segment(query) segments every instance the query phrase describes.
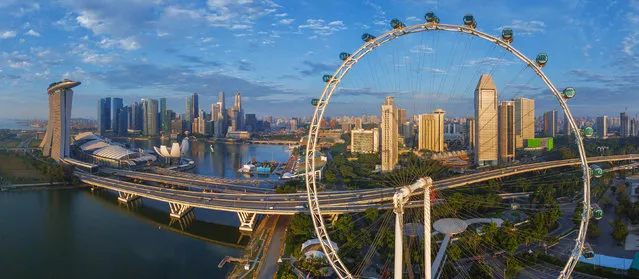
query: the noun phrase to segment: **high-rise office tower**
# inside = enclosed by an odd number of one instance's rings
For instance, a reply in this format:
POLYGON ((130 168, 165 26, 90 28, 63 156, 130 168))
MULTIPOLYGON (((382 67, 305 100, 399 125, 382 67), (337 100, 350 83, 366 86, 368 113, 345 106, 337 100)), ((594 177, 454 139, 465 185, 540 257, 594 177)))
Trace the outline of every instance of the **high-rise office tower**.
POLYGON ((429 151, 438 152, 444 152, 444 119, 445 111, 438 109, 431 114, 423 114, 419 115, 418 132, 418 149, 420 150, 424 149, 429 151))
POLYGON ((534 100, 526 98, 514 98, 515 112, 515 138, 516 148, 522 148, 524 139, 529 139, 535 137, 535 105, 534 100))
POLYGON ((143 112, 144 116, 143 131, 143 135, 151 137, 158 136, 158 101, 153 99, 142 99, 143 112))
POLYGON ((245 122, 245 130, 251 132, 253 132, 257 130, 257 119, 255 114, 246 114, 244 124, 245 122))
POLYGON ((242 93, 238 92, 235 95, 235 102, 233 108, 232 106, 231 115, 231 126, 233 131, 240 131, 244 130, 244 111, 241 104, 241 94, 242 93))
POLYGON ((379 132, 377 128, 369 130, 365 130, 361 129, 351 131, 351 153, 377 153, 379 150, 379 132))
POLYGON ((199 96, 197 93, 193 93, 192 98, 192 107, 193 117, 197 117, 200 110, 199 107, 199 96))
POLYGON ((474 98, 475 108, 475 132, 474 149, 475 163, 479 165, 496 165, 498 161, 498 138, 497 89, 490 74, 483 74, 480 79, 475 90, 474 98))
POLYGON ((564 134, 567 135, 571 135, 572 132, 568 118, 564 113, 563 130, 564 134))
POLYGON ((111 127, 111 98, 103 98, 98 101, 98 131, 100 135, 104 135, 106 131, 110 129, 111 127))
POLYGON ((185 112, 183 120, 187 122, 191 122, 192 121, 194 112, 193 111, 193 100, 192 96, 188 96, 186 97, 185 108, 185 112))
POLYGON ((630 120, 631 124, 630 125, 630 136, 636 137, 634 136, 639 136, 639 119, 635 118, 630 120))
POLYGON ((544 135, 547 137, 555 137, 557 133, 557 112, 556 110, 552 110, 544 113, 543 119, 544 135))
POLYGON ((630 136, 630 121, 629 116, 625 113, 627 112, 624 112, 620 113, 620 133, 622 137, 626 137, 630 136))
POLYGON ((170 133, 171 117, 167 109, 167 102, 166 98, 160 98, 160 114, 161 130, 163 134, 164 135, 168 136, 170 133))
POLYGON ((48 156, 57 161, 63 158, 69 157, 70 153, 70 139, 71 133, 69 125, 71 115, 73 91, 72 88, 80 84, 79 82, 68 80, 50 84, 47 90, 48 96, 48 105, 49 113, 47 127, 44 138, 40 144, 43 156, 48 156))
POLYGON ((404 109, 398 108, 398 126, 400 129, 400 134, 402 133, 401 128, 406 121, 406 109, 404 109))
POLYGON ((468 118, 466 124, 466 130, 467 142, 470 150, 474 150, 474 145, 475 147, 474 141, 475 143, 475 122, 474 118, 468 118))
POLYGON ((515 134, 515 101, 503 101, 499 103, 498 115, 499 119, 499 159, 500 163, 510 162, 514 160, 515 156, 515 143, 516 139, 515 134))
POLYGON ((596 118, 596 133, 599 138, 606 139, 607 137, 607 116, 605 115, 596 118))
POLYGON ((218 103, 213 103, 215 104, 211 104, 211 121, 216 121, 218 117, 219 113, 219 107, 218 103))
POLYGON ((115 135, 120 136, 127 136, 128 132, 128 114, 129 108, 128 106, 120 108, 116 113, 116 121, 115 119, 116 123, 117 121, 116 130, 113 131, 115 135))
POLYGON ((113 97, 111 101, 111 119, 112 117, 111 125, 111 129, 115 135, 116 134, 117 134, 119 122, 117 121, 118 117, 118 112, 123 106, 123 102, 122 98, 113 97))
POLYGON ((381 110, 381 116, 382 120, 381 125, 381 147, 382 167, 382 171, 392 171, 397 163, 398 159, 398 131, 397 122, 398 114, 397 109, 394 104, 394 98, 390 96, 387 96, 381 110))

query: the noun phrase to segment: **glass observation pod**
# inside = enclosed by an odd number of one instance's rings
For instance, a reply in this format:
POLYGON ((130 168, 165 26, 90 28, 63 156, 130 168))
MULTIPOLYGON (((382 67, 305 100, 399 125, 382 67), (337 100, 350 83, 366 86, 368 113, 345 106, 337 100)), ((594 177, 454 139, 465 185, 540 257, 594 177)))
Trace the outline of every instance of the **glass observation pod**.
POLYGON ((603 217, 603 211, 598 204, 594 203, 591 206, 591 217, 596 220, 601 220, 603 217))
POLYGON ((439 19, 435 14, 435 13, 431 11, 432 12, 427 12, 424 17, 425 19, 428 23, 439 23, 439 19))
POLYGON ((376 37, 368 33, 364 33, 361 37, 363 41, 368 42, 369 42, 375 39, 376 37))
POLYGON ((588 260, 592 260, 594 258, 595 254, 590 244, 586 242, 583 247, 582 251, 582 255, 588 260))
POLYGON ((513 41, 513 34, 514 34, 512 29, 510 28, 506 28, 502 30, 501 35, 502 38, 505 42, 510 43, 513 41))
POLYGON ((390 24, 393 29, 397 29, 404 28, 405 26, 405 24, 399 20, 397 19, 392 19, 390 23, 390 24))
POLYGON ((322 80, 325 82, 329 82, 332 78, 334 76, 330 75, 326 74, 327 75, 323 75, 322 80))
POLYGON ((596 178, 598 178, 602 177, 603 173, 603 169, 596 165, 592 165, 591 168, 591 175, 596 178))
POLYGON ((586 127, 582 129, 582 132, 585 137, 590 137, 594 135, 594 131, 592 127, 586 127))
POLYGON ((562 92, 562 97, 565 99, 569 99, 573 98, 576 94, 576 92, 574 88, 572 87, 566 87, 562 92))
POLYGON ((539 67, 544 67, 548 61, 548 55, 544 53, 539 53, 536 58, 535 61, 539 67))
POLYGON ((342 51, 339 55, 340 60, 343 60, 344 61, 348 59, 351 55, 350 53, 343 52, 342 51))
POLYGON ((476 29, 476 22, 472 14, 467 14, 463 17, 463 21, 464 25, 468 26, 474 29, 475 27, 476 29))
POLYGON ((313 99, 312 99, 311 103, 314 107, 315 106, 319 105, 320 101, 319 99, 315 98, 313 99))

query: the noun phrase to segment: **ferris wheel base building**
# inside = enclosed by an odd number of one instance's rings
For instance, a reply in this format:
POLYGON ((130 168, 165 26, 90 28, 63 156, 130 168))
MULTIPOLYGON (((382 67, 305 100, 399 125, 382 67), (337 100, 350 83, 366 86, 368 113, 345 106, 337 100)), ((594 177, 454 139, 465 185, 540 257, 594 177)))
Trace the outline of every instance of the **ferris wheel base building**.
POLYGON ((69 124, 71 115, 73 91, 70 89, 80 84, 80 82, 66 80, 50 84, 47 91, 48 95, 49 113, 47 127, 45 135, 40 145, 43 155, 50 157, 57 161, 65 157, 69 157, 70 149, 70 131, 69 124))

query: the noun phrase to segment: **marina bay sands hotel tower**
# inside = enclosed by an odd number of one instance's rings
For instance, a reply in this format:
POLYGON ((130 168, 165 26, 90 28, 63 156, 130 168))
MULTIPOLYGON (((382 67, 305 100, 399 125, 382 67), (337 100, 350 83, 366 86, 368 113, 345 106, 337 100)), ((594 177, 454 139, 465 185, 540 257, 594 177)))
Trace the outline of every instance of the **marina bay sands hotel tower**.
POLYGON ((40 145, 44 156, 48 156, 57 161, 65 157, 69 157, 70 147, 70 131, 69 124, 71 115, 73 91, 70 89, 81 84, 79 82, 73 81, 65 79, 65 80, 50 84, 47 90, 49 107, 49 114, 47 127, 45 135, 40 145))

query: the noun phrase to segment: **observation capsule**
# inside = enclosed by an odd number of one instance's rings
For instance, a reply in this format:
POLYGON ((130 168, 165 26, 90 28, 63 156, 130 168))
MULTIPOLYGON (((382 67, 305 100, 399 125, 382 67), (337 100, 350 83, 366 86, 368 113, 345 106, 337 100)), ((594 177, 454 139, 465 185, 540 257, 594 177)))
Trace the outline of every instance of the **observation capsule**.
POLYGON ((594 135, 594 131, 592 127, 586 127, 582 129, 582 134, 586 137, 590 137, 594 135))
POLYGON ((324 82, 329 82, 331 80, 333 76, 331 75, 326 74, 325 76, 324 74, 322 78, 324 82))
POLYGON ((502 39, 508 43, 511 43, 513 40, 513 30, 510 28, 504 28, 501 33, 502 39))
POLYGON ((544 53, 539 53, 536 58, 535 61, 539 67, 544 67, 548 61, 548 55, 544 53))
POLYGON ((587 243, 584 243, 582 250, 582 255, 588 260, 590 260, 594 259, 595 253, 590 244, 586 242, 587 243))
POLYGON ((424 17, 425 17, 425 20, 429 23, 439 23, 439 19, 435 14, 434 12, 430 11, 426 13, 424 17))
POLYGON ((313 106, 317 106, 320 102, 319 99, 315 98, 313 99, 312 99, 311 103, 313 106))
POLYGON ((361 37, 362 40, 366 42, 368 42, 375 39, 376 37, 368 33, 364 33, 361 37))
POLYGON ((575 89, 572 87, 568 87, 564 89, 561 94, 564 99, 570 99, 574 97, 576 93, 575 89))
POLYGON ((350 53, 343 52, 342 51, 339 55, 340 60, 343 60, 344 61, 348 59, 351 55, 350 53))
POLYGON ((591 217, 596 220, 599 220, 603 218, 603 211, 597 203, 593 203, 592 205, 591 203, 591 217))
POLYGON ((404 28, 405 26, 405 24, 399 20, 397 19, 392 19, 390 23, 391 27, 394 29, 404 28))
POLYGON ((591 175, 596 178, 598 178, 602 177, 603 173, 603 170, 597 165, 591 165, 591 175))
POLYGON ((463 18, 464 25, 468 26, 474 29, 475 27, 476 29, 476 22, 472 14, 466 14, 463 18))

